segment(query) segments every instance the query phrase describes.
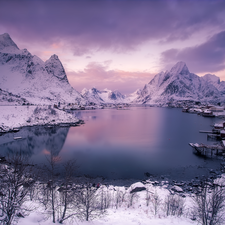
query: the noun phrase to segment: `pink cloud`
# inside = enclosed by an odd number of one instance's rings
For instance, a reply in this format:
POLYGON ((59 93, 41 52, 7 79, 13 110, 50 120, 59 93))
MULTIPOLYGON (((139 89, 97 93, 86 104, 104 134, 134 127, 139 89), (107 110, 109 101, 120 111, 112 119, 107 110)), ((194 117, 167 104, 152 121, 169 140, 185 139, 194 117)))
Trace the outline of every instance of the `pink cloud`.
POLYGON ((136 89, 141 88, 153 78, 154 74, 147 72, 135 71, 137 72, 131 72, 120 70, 109 70, 108 67, 110 62, 106 61, 107 62, 101 63, 93 62, 89 63, 83 71, 67 72, 67 75, 70 83, 76 90, 80 91, 84 88, 90 88, 94 87, 100 90, 107 88, 113 90, 119 90, 123 94, 129 94, 135 91, 136 89))

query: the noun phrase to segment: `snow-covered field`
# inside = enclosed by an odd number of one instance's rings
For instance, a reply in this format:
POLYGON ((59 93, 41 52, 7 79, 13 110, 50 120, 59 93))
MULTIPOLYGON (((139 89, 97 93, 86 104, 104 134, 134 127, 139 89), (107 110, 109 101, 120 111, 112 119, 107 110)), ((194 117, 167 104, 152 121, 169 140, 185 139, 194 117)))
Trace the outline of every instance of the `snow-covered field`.
MULTIPOLYGON (((108 190, 111 196, 114 200, 113 202, 104 214, 91 221, 82 221, 78 219, 75 219, 71 221, 67 220, 62 223, 65 224, 73 224, 86 225, 90 224, 97 225, 148 225, 150 224, 155 225, 191 225, 198 224, 197 221, 191 220, 191 212, 193 205, 193 201, 190 194, 181 194, 184 196, 180 198, 184 203, 183 215, 179 216, 166 216, 165 207, 164 201, 165 201, 170 192, 167 188, 167 185, 161 186, 155 186, 150 182, 144 185, 138 182, 128 188, 115 186, 109 186, 107 187, 103 185, 98 189, 101 193, 102 188, 108 190), (154 206, 152 203, 152 199, 154 196, 158 196, 160 202, 158 208, 156 215, 155 216, 154 206), (137 187, 144 187, 147 189, 142 191, 134 193, 132 203, 131 202, 131 196, 130 191, 134 190, 137 187), (118 202, 118 205, 116 202, 118 192, 124 194, 124 198, 123 202, 118 202), (147 190, 151 196, 148 207, 147 204, 147 190)), ((50 217, 46 218, 46 213, 43 208, 39 206, 36 211, 31 213, 28 217, 22 218, 19 221, 18 225, 48 225, 53 224, 50 217)))
MULTIPOLYGON (((119 209, 112 209, 107 211, 107 215, 93 221, 87 221, 89 222, 83 221, 75 220, 72 222, 66 222, 62 223, 68 225, 70 224, 79 225, 151 225, 194 225, 199 224, 195 221, 191 221, 193 220, 183 217, 175 217, 171 216, 162 218, 159 216, 151 216, 142 210, 138 209, 126 209, 123 208, 119 209)), ((19 221, 18 225, 51 225, 55 223, 53 223, 52 223, 51 219, 45 220, 43 216, 43 213, 37 212, 36 213, 32 213, 29 217, 22 219, 19 221)))
POLYGON ((15 128, 24 127, 22 126, 44 125, 55 125, 61 123, 77 123, 79 120, 74 116, 73 115, 58 109, 54 108, 51 106, 1 106, 0 109, 0 131, 2 132, 6 132, 15 128))
MULTIPOLYGON (((100 225, 150 225, 148 224, 157 225, 188 225, 201 224, 197 218, 196 202, 194 199, 195 194, 183 192, 181 188, 170 187, 168 181, 162 181, 160 185, 155 186, 155 181, 148 180, 145 182, 136 182, 129 187, 108 185, 102 185, 96 191, 98 198, 104 192, 110 200, 109 206, 103 214, 90 221, 80 220, 76 218, 72 220, 66 220, 62 223, 69 225, 70 224, 89 225, 87 224, 100 225), (177 201, 175 211, 171 214, 167 215, 169 198, 171 195, 173 199, 170 203, 174 200, 177 201), (140 190, 141 187, 144 190, 140 190)), ((44 225, 48 225, 52 224, 50 213, 46 218, 47 213, 45 209, 39 206, 38 208, 27 217, 20 219, 18 225, 33 225, 37 224, 44 225)), ((225 181, 225 173, 214 181, 214 184, 224 185, 225 181)), ((211 191, 208 191, 207 200, 210 195, 211 191)), ((225 216, 223 207, 222 218, 225 216)), ((224 224, 223 222, 217 224, 224 224)))
MULTIPOLYGON (((195 194, 183 192, 179 187, 175 188, 170 186, 168 181, 162 181, 155 186, 155 181, 148 180, 143 183, 141 182, 137 182, 128 187, 104 184, 100 185, 100 188, 97 189, 98 202, 100 202, 101 194, 103 193, 108 196, 109 205, 104 213, 89 221, 81 220, 76 217, 71 220, 66 220, 62 223, 68 225, 70 224, 87 225, 133 225, 194 225, 201 224, 197 217, 196 202, 194 199, 195 194), (172 214, 167 215, 168 205, 168 200, 170 196, 178 202, 177 206, 172 214), (144 190, 140 190, 141 187, 144 190)), ((26 202, 27 205, 30 205, 30 209, 35 209, 29 215, 24 218, 20 218, 17 225, 48 225, 52 224, 51 209, 45 209, 40 203, 34 202, 26 202)), ((225 174, 222 174, 222 176, 214 181, 214 184, 224 185, 225 181, 225 174)), ((60 216, 60 212, 56 213, 56 221, 60 216)), ((225 209, 223 207, 222 215, 220 214, 223 219, 225 209)), ((211 191, 208 191, 207 200, 210 195, 211 191)), ((215 224, 225 224, 224 222, 215 224)), ((171 200, 170 203, 174 203, 171 200)))

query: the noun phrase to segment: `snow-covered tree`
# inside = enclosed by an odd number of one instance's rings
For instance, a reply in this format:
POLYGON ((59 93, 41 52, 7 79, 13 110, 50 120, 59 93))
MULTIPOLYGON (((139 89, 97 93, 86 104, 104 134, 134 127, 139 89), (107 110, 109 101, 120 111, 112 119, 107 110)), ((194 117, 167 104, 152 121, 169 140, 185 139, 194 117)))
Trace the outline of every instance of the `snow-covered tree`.
POLYGON ((23 208, 24 202, 28 201, 28 195, 35 183, 34 170, 33 172, 34 167, 29 162, 27 158, 20 152, 14 154, 7 157, 5 162, 1 165, 0 176, 0 224, 7 225, 13 224, 11 223, 20 217, 23 217, 23 213, 29 209, 23 208))
POLYGON ((194 211, 196 214, 197 220, 203 225, 211 225, 224 224, 224 220, 225 198, 225 186, 222 184, 211 183, 205 180, 202 180, 200 188, 200 192, 195 195, 194 199, 193 199, 195 204, 194 211))

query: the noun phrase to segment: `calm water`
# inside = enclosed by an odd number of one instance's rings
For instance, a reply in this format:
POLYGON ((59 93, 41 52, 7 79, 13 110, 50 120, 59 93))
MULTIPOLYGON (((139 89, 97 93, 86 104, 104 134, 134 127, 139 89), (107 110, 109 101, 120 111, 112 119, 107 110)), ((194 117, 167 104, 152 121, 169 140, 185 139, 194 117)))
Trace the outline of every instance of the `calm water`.
POLYGON ((145 178, 144 173, 148 172, 154 175, 165 175, 174 179, 184 179, 188 180, 198 176, 209 174, 209 169, 220 169, 220 159, 206 159, 193 154, 192 148, 187 144, 190 142, 207 142, 207 135, 199 133, 199 130, 212 130, 211 125, 221 120, 214 118, 206 118, 193 114, 182 113, 180 109, 144 107, 140 107, 127 110, 108 109, 74 112, 77 116, 85 121, 85 124, 78 127, 64 128, 57 127, 53 128, 45 127, 38 127, 24 128, 19 132, 14 134, 10 133, 0 136, 0 154, 3 155, 21 150, 26 154, 36 163, 42 163, 46 161, 46 157, 50 152, 61 157, 62 161, 69 159, 75 159, 79 167, 79 175, 86 174, 92 176, 101 176, 112 179, 125 178, 141 179, 145 178), (13 137, 23 137, 19 140, 14 140, 13 137))

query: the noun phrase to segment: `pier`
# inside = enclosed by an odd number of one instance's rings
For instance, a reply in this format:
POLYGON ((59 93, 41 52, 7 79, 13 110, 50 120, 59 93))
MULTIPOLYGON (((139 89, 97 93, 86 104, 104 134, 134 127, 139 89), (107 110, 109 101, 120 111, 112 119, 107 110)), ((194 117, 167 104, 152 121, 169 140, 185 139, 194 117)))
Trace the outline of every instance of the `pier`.
POLYGON ((222 139, 220 135, 216 134, 207 134, 207 139, 221 140, 222 139))
POLYGON ((221 155, 225 156, 225 147, 221 145, 208 145, 204 144, 200 143, 202 144, 194 143, 196 144, 192 143, 189 143, 190 146, 196 150, 196 152, 202 155, 212 155, 210 156, 215 155, 221 155))
POLYGON ((213 129, 212 131, 199 130, 199 133, 209 133, 216 134, 220 134, 220 130, 213 129))
POLYGON ((199 130, 199 133, 212 133, 212 131, 199 130))

